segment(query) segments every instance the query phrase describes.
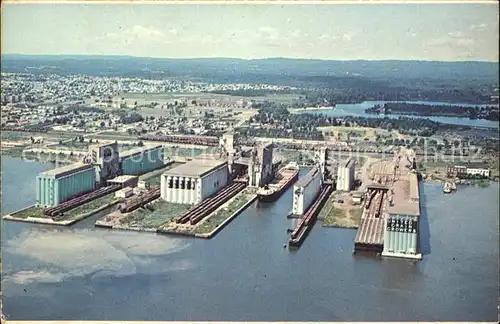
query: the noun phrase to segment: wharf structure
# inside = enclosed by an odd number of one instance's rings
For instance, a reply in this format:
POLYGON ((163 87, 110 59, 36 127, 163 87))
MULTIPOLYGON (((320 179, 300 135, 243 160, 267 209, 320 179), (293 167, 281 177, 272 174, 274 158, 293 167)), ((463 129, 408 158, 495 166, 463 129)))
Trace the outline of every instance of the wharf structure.
POLYGON ((39 207, 49 207, 56 206, 65 201, 78 195, 94 190, 96 183, 96 175, 94 167, 91 165, 83 163, 77 163, 54 169, 40 173, 36 178, 36 205, 39 207))
POLYGON ((216 160, 201 160, 199 161, 191 161, 163 173, 161 177, 161 198, 168 202, 184 204, 195 204, 199 203, 208 197, 214 194, 222 188, 228 183, 229 175, 228 165, 226 161, 216 160))
POLYGON ((319 166, 315 166, 303 177, 298 180, 293 189, 293 200, 292 215, 303 215, 305 211, 309 208, 317 196, 321 188, 322 182, 322 174, 319 166))
POLYGON ((419 185, 416 173, 409 173, 407 177, 404 177, 395 182, 390 194, 384 233, 384 246, 382 255, 409 258, 421 259, 422 257, 418 250, 420 204, 419 185))
POLYGON ((289 244, 289 248, 298 248, 303 242, 315 223, 319 212, 326 202, 332 191, 333 186, 329 178, 326 166, 327 158, 327 150, 323 148, 314 154, 316 164, 305 176, 300 179, 294 187, 293 200, 292 216, 299 216, 299 219, 291 233, 289 244))
MULTIPOLYGON (((355 239, 354 245, 355 251, 370 251, 379 253, 383 256, 416 259, 422 259, 418 245, 419 235, 420 202, 419 187, 419 181, 410 158, 403 159, 400 153, 393 161, 388 163, 384 162, 378 167, 373 178, 375 182, 367 186, 366 200, 362 217, 355 239)), ((408 154, 413 153, 403 148, 402 153, 408 154)))

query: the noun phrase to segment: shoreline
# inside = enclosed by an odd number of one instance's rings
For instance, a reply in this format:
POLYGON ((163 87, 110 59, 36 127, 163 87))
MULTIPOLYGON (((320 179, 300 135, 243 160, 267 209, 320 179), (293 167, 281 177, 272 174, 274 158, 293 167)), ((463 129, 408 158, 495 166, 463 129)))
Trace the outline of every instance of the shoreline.
POLYGON ((2 216, 2 220, 6 220, 20 222, 48 225, 65 226, 70 226, 78 222, 102 211, 115 205, 120 202, 120 199, 116 199, 108 203, 90 211, 76 216, 75 218, 68 220, 63 220, 55 221, 49 217, 45 218, 39 217, 30 217, 23 218, 15 217, 15 214, 33 207, 36 205, 32 205, 9 214, 2 216))
MULTIPOLYGON (((255 193, 247 202, 234 212, 213 230, 211 232, 204 234, 195 234, 195 237, 198 237, 208 239, 212 238, 214 236, 227 225, 237 216, 241 213, 251 204, 257 199, 257 195, 255 193)), ((216 213, 217 211, 213 212, 216 213)))
MULTIPOLYGON (((195 227, 185 231, 179 230, 175 227, 163 227, 173 220, 168 221, 165 223, 156 227, 138 227, 123 225, 116 225, 106 222, 101 219, 97 220, 94 224, 95 227, 105 228, 115 230, 124 231, 145 232, 163 235, 171 235, 186 236, 205 239, 211 239, 241 213, 251 204, 257 199, 257 195, 253 194, 244 204, 234 211, 225 219, 213 229, 209 232, 203 233, 196 233, 196 228, 203 223, 201 223, 195 227)), ((205 220, 209 219, 222 209, 228 207, 225 205, 232 202, 234 198, 239 197, 237 195, 206 217, 205 220)))

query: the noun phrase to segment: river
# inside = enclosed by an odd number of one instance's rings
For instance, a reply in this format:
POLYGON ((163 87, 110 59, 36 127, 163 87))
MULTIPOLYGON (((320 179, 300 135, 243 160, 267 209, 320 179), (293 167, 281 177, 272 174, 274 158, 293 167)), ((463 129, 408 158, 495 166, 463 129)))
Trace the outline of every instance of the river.
MULTIPOLYGON (((485 188, 460 187, 455 194, 443 195, 441 185, 422 184, 423 209, 421 242, 424 258, 420 262, 395 259, 381 259, 351 254, 356 230, 324 228, 317 223, 299 250, 292 252, 282 246, 288 242, 287 228, 293 225, 284 217, 291 207, 292 191, 288 190, 277 202, 268 204, 254 203, 211 240, 171 237, 145 233, 119 232, 93 228, 96 215, 71 227, 55 227, 4 221, 2 227, 3 274, 2 279, 4 311, 9 318, 15 320, 160 320, 197 321, 205 320, 242 321, 497 321, 498 256, 499 252, 498 225, 498 184, 485 188)), ((49 164, 29 163, 10 157, 2 157, 2 215, 33 203, 35 195, 34 180, 37 173, 53 167, 49 164)))
MULTIPOLYGON (((378 118, 388 117, 391 118, 399 118, 400 115, 390 115, 386 116, 382 114, 378 115, 365 113, 365 109, 370 108, 377 104, 383 105, 386 101, 366 101, 358 104, 337 104, 335 109, 304 110, 303 113, 324 114, 327 116, 337 117, 346 116, 356 116, 378 118)), ((495 128, 499 128, 499 121, 481 120, 480 119, 472 120, 467 118, 453 117, 415 116, 402 116, 400 117, 419 118, 426 118, 438 122, 449 124, 495 128)), ((403 101, 407 103, 426 104, 432 105, 455 106, 492 106, 490 105, 453 104, 442 102, 409 101, 403 101)))

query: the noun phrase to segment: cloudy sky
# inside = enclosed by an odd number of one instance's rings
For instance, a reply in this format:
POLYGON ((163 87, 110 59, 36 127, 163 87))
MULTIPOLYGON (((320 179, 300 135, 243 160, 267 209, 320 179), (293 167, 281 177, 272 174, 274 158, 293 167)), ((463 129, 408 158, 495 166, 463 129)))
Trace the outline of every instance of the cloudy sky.
POLYGON ((455 61, 462 60, 498 61, 498 4, 390 4, 380 5, 340 4, 336 5, 328 4, 295 5, 287 4, 262 5, 240 4, 225 5, 173 4, 147 4, 137 5, 115 4, 3 4, 2 9, 2 53, 43 54, 94 54, 181 58, 194 57, 230 57, 247 58, 280 57, 329 59, 407 59, 455 61))

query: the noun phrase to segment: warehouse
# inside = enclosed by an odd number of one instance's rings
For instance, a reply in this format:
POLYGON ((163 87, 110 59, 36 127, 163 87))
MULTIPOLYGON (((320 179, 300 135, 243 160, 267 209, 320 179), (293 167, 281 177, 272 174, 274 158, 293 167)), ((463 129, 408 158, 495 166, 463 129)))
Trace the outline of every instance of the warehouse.
POLYGON ((145 148, 139 148, 126 151, 120 153, 120 162, 121 170, 122 174, 127 175, 138 175, 146 173, 164 166, 164 147, 161 145, 145 148))
POLYGON ((204 160, 200 161, 191 161, 163 173, 161 179, 161 197, 168 202, 186 204, 196 204, 213 195, 227 184, 228 180, 228 165, 226 161, 212 160, 204 160))
POLYGON ((339 165, 337 172, 337 177, 336 190, 341 191, 345 191, 347 192, 353 189, 355 177, 355 160, 356 159, 352 158, 339 165))
POLYGON ((407 178, 401 179, 395 182, 389 198, 388 214, 384 234, 383 256, 390 256, 421 259, 421 255, 418 250, 420 207, 419 186, 416 174, 410 173, 407 178))
POLYGON ((95 188, 96 176, 95 168, 91 164, 78 163, 40 173, 36 179, 36 205, 42 207, 55 206, 73 197, 83 193, 91 191, 95 188))
POLYGON ((320 170, 318 166, 316 166, 305 176, 299 179, 297 183, 294 185, 293 198, 293 207, 292 214, 297 215, 303 215, 310 206, 319 193, 322 183, 322 176, 320 170))
POLYGON ((120 185, 121 188, 130 187, 135 187, 137 186, 139 181, 139 177, 130 175, 122 175, 115 178, 108 180, 107 183, 111 185, 120 185))

